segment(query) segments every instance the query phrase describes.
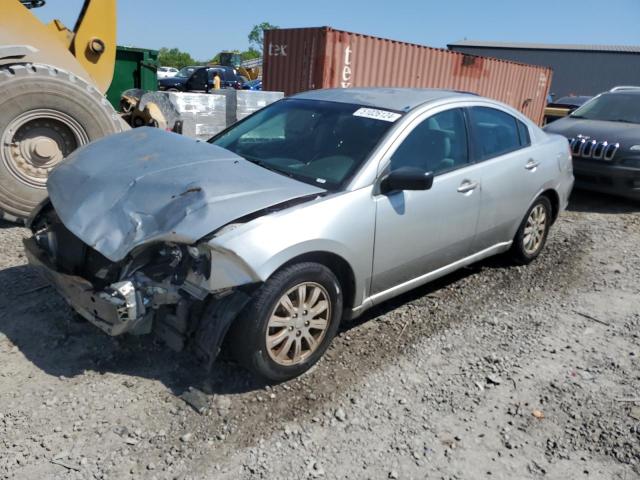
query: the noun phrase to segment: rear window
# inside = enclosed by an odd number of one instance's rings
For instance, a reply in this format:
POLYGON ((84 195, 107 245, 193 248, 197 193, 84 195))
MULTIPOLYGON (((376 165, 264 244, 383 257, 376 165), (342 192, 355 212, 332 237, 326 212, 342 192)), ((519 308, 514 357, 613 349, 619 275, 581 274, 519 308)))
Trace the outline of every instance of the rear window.
POLYGON ((521 145, 520 134, 516 119, 512 116, 502 111, 488 107, 473 107, 469 109, 470 119, 473 129, 473 134, 477 160, 484 160, 495 157, 520 149, 521 145))
POLYGON ((521 147, 526 147, 531 145, 531 140, 529 130, 527 126, 522 122, 516 119, 518 128, 520 143, 521 147))

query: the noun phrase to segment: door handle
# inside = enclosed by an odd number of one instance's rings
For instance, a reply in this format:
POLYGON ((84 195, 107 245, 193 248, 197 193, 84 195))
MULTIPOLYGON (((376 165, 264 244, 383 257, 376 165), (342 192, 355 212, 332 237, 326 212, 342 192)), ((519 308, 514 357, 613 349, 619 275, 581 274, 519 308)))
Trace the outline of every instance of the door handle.
POLYGON ((533 170, 539 166, 541 164, 532 159, 528 159, 530 160, 525 164, 525 169, 529 170, 533 170))
POLYGON ((477 188, 478 188, 479 184, 478 182, 472 182, 468 180, 464 180, 458 188, 457 191, 460 193, 467 193, 471 192, 477 188))

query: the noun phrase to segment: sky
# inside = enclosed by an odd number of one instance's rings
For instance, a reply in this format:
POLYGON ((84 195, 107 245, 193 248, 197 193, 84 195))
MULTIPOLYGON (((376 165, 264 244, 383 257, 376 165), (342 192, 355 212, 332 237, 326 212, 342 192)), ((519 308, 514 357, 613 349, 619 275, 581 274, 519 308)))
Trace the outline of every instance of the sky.
MULTIPOLYGON (((118 0, 118 44, 153 49, 176 47, 190 53, 196 60, 208 60, 221 50, 248 49, 247 36, 254 25, 265 21, 283 28, 324 26, 424 45, 446 48, 446 44, 465 39, 521 42, 640 45, 640 0, 401 0, 325 0, 312 2, 301 0, 240 0, 228 2, 205 0, 118 0)), ((72 29, 83 0, 47 0, 47 5, 33 12, 45 22, 57 17, 72 29)))

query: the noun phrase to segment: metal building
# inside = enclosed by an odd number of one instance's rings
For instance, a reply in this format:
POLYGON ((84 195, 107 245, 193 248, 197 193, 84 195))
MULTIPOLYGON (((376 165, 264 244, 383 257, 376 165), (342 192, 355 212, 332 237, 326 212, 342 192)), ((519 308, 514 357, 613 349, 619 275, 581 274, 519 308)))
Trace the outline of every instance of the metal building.
POLYGON ((554 73, 550 92, 557 98, 568 95, 594 95, 618 85, 640 85, 640 46, 594 45, 569 45, 470 41, 466 40, 447 45, 450 50, 473 55, 485 56, 543 66, 551 67, 554 73))

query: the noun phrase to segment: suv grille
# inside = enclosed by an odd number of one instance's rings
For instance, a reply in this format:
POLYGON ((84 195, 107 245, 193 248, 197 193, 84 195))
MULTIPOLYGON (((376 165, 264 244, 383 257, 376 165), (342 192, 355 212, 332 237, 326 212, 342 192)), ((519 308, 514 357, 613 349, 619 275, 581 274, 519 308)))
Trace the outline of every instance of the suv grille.
POLYGON ((569 139, 570 148, 573 156, 574 157, 598 160, 612 161, 620 147, 620 143, 609 143, 605 141, 590 140, 586 138, 577 137, 569 139))

